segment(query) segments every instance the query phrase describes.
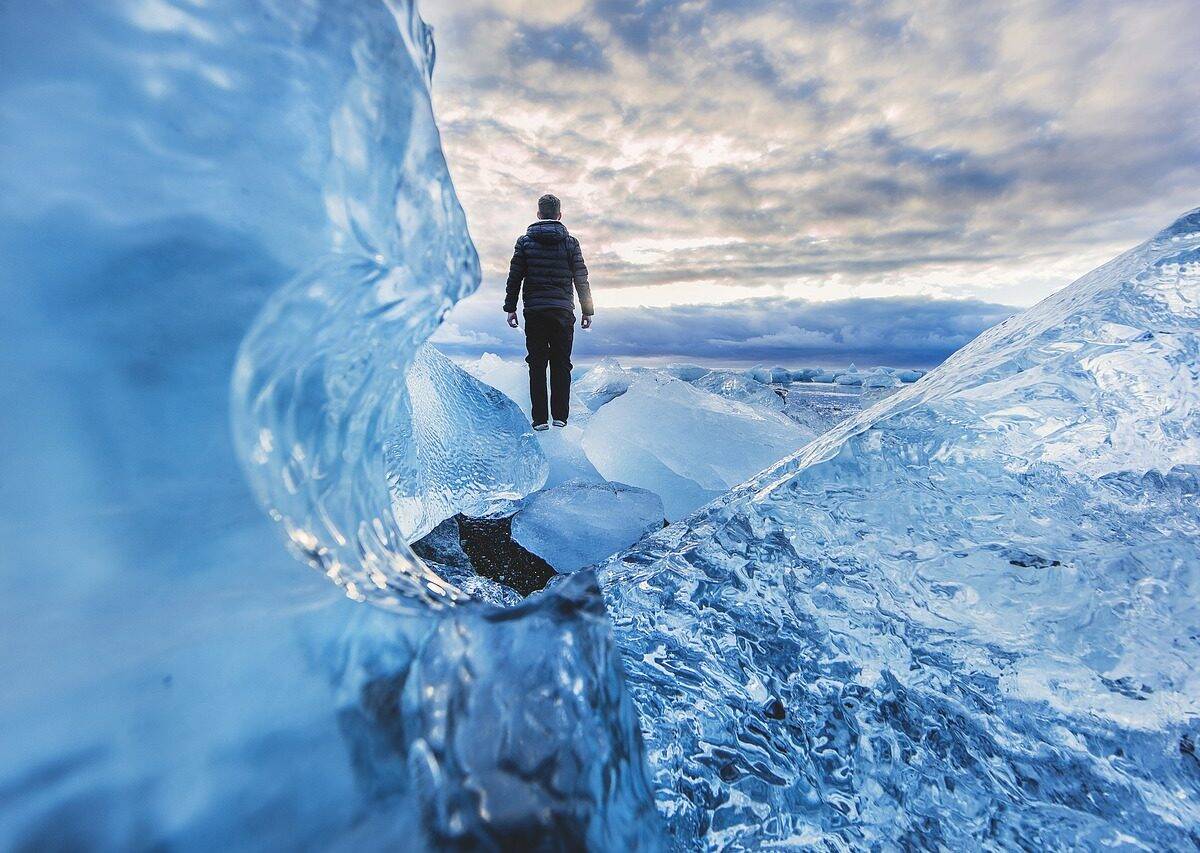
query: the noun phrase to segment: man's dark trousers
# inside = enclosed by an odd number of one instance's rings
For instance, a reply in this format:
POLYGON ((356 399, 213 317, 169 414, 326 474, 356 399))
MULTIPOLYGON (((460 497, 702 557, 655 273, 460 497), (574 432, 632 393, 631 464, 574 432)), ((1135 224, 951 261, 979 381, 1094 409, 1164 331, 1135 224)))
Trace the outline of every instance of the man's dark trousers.
POLYGON ((548 423, 546 371, 548 363, 550 375, 549 409, 554 419, 565 422, 568 418, 572 363, 570 359, 572 347, 575 317, 571 310, 563 308, 524 310, 527 356, 530 378, 530 395, 533 424, 548 423))

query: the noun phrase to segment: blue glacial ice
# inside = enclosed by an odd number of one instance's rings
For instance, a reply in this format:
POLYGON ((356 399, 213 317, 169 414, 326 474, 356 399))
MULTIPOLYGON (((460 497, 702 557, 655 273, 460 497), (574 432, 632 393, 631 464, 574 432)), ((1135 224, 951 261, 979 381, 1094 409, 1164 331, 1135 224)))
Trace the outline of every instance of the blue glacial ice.
MULTIPOLYGON (((453 510, 483 511, 536 488, 556 457, 528 441, 515 410, 422 346, 447 309, 478 285, 478 263, 441 154, 428 93, 433 39, 405 0, 244 0, 39 3, 2 4, 0 280, 6 307, 0 500, 5 541, 0 658, 0 849, 577 848, 1059 849, 1196 847, 1200 808, 1197 732, 1197 504, 1200 212, 967 347, 938 370, 846 421, 727 495, 722 490, 793 450, 782 438, 768 454, 722 459, 655 447, 714 503, 593 571, 573 573, 517 606, 503 589, 411 551, 407 540, 453 510), (463 461, 488 429, 522 447, 510 459, 463 461)), ((632 371, 624 390, 597 382, 602 404, 579 415, 582 447, 598 422, 607 460, 617 460, 617 425, 643 423, 653 381, 673 400, 704 400, 697 425, 786 417, 664 376, 632 371)))
POLYGON ((0 849, 285 849, 299 846, 403 849, 511 844, 550 838, 597 848, 654 848, 658 831, 636 724, 593 576, 580 575, 512 611, 478 605, 410 551, 406 540, 439 514, 536 488, 544 462, 519 434, 513 410, 420 347, 451 305, 478 285, 478 262, 443 160, 428 95, 433 39, 409 3, 348 0, 16 3, 0 7, 3 136, 0 140, 0 280, 8 319, 0 384, 10 407, 0 426, 0 521, 8 544, 3 568, 0 726, 0 849), (516 435, 505 468, 459 469, 468 429, 488 426, 516 435), (322 573, 296 569, 276 531, 296 555, 322 573), (449 399, 419 390, 447 379, 449 399))
POLYGON ((978 338, 919 381, 847 421, 692 517, 645 540, 598 571, 640 714, 660 810, 682 844, 752 848, 785 842, 829 849, 1187 849, 1200 842, 1200 669, 1200 381, 1200 214, 1197 209, 1150 240, 978 338))
POLYGON ((591 411, 595 411, 625 393, 638 373, 625 368, 614 358, 609 357, 604 359, 592 367, 581 377, 572 382, 572 400, 579 399, 591 411))
POLYGON ((677 520, 775 461, 799 448, 815 435, 777 411, 718 396, 662 373, 646 371, 632 381, 626 392, 593 412, 583 434, 583 447, 588 459, 605 478, 651 490, 662 497, 669 519, 677 520))
POLYGON ((653 492, 619 483, 574 480, 537 493, 525 502, 512 520, 512 538, 521 546, 544 559, 560 573, 569 573, 594 564, 630 546, 647 534, 663 527, 665 512, 661 498, 653 492))
MULTIPOLYGON (((547 460, 548 470, 543 487, 548 489, 576 479, 602 483, 603 478, 587 458, 582 447, 583 431, 591 412, 583 394, 572 394, 568 426, 534 433, 540 450, 547 460)), ((519 406, 527 425, 531 416, 527 365, 522 361, 503 359, 493 353, 484 353, 480 358, 463 364, 465 370, 482 382, 500 391, 519 406)))
POLYGON ((391 490, 393 513, 406 541, 411 542, 425 535, 443 520, 459 513, 474 516, 489 515, 543 487, 550 467, 526 416, 508 396, 469 375, 428 343, 418 350, 405 380, 411 413, 385 448, 385 470, 391 490))

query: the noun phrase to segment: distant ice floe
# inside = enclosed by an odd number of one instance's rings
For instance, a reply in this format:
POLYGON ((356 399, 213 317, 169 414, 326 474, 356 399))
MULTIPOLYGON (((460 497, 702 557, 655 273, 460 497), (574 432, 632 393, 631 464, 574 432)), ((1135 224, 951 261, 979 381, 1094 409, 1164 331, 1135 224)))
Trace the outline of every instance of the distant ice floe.
POLYGON ((928 371, 916 369, 878 366, 863 372, 852 364, 845 368, 804 367, 792 369, 777 366, 771 367, 755 366, 744 371, 744 375, 757 382, 764 384, 785 385, 789 383, 833 383, 841 385, 880 388, 895 387, 900 384, 915 382, 928 371), (890 382, 886 377, 894 377, 898 382, 890 382))
MULTIPOLYGON (((550 467, 546 489, 574 479, 626 482, 660 494, 670 518, 679 518, 878 399, 901 384, 895 369, 882 367, 863 374, 853 365, 834 376, 847 392, 826 398, 816 392, 824 375, 816 369, 757 368, 741 370, 682 363, 658 367, 624 366, 615 358, 605 358, 575 377, 569 426, 536 434, 550 467)), ((528 414, 528 375, 525 363, 488 353, 463 365, 469 373, 509 395, 528 414)))

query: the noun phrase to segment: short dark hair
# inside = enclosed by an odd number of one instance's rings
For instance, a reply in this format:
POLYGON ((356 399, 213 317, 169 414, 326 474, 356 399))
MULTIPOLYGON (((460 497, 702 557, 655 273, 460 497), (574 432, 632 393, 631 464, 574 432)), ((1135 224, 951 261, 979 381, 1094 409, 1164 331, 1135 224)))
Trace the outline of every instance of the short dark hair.
POLYGON ((561 215, 561 203, 558 197, 551 194, 544 194, 538 200, 538 216, 542 219, 558 219, 561 215))

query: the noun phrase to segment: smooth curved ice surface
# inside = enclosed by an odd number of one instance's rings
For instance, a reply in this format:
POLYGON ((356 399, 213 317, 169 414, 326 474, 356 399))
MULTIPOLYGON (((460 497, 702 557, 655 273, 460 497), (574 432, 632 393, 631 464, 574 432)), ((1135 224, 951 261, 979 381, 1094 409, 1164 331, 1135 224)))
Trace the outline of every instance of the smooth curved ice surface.
MULTIPOLYGON (((281 526, 294 551, 357 598, 371 597, 379 605, 402 608, 416 602, 434 606, 455 600, 459 593, 414 558, 392 509, 394 496, 406 497, 405 487, 395 480, 413 419, 404 377, 418 349, 451 305, 478 285, 478 262, 444 163, 427 91, 433 51, 428 32, 408 7, 368 6, 361 15, 337 3, 312 10, 333 27, 359 26, 346 44, 346 68, 327 83, 334 91, 328 119, 326 162, 318 175, 330 231, 322 254, 272 295, 241 344, 233 380, 232 409, 235 441, 258 499, 281 526), (404 13, 413 22, 408 29, 385 28, 378 16, 404 13), (384 476, 385 457, 392 465, 384 476)), ((318 45, 312 45, 315 65, 328 64, 318 45)))
POLYGON ((509 397, 469 375, 428 343, 419 349, 405 378, 412 419, 402 425, 386 447, 385 466, 391 490, 394 513, 402 534, 409 543, 422 537, 443 520, 459 513, 474 516, 486 515, 510 501, 518 500, 542 487, 550 468, 525 414, 509 397))
POLYGON ((542 558, 560 573, 572 572, 599 562, 636 542, 645 535, 663 527, 665 512, 662 500, 653 492, 619 483, 574 480, 533 495, 513 517, 512 538, 521 546, 542 558))
POLYGON ((437 611, 420 603, 449 603, 448 586, 409 555, 384 463, 410 413, 406 368, 444 310, 478 283, 475 256, 443 162, 427 93, 433 53, 429 31, 405 0, 241 0, 47 3, 15 0, 1 4, 0 281, 7 321, 0 386, 9 409, 0 423, 0 521, 6 542, 0 601, 5 640, 0 646, 0 849, 406 849, 535 845, 559 838, 603 848, 654 848, 658 832, 637 730, 594 581, 584 575, 514 610, 498 611, 466 601, 437 611), (236 430, 258 494, 303 557, 393 612, 356 603, 319 573, 298 570, 245 481, 230 433, 230 381, 235 367, 236 430))
MULTIPOLYGON (((604 480, 587 458, 581 445, 583 433, 590 411, 583 395, 573 386, 567 427, 533 433, 541 451, 547 459, 549 469, 543 486, 548 489, 574 479, 582 479, 597 482, 604 480)), ((499 390, 519 407, 528 425, 531 414, 528 366, 522 361, 503 359, 493 353, 485 353, 478 359, 462 365, 466 371, 487 385, 499 390)))
POLYGON ((751 482, 601 567, 600 576, 642 720, 661 810, 683 845, 757 847, 786 842, 842 849, 897 848, 1184 849, 1195 845, 1200 824, 1200 775, 1195 746, 1200 727, 1200 386, 1200 210, 1036 306, 985 333, 923 379, 837 427, 751 482))
POLYGON ((716 396, 665 374, 649 372, 639 375, 624 394, 606 403, 591 415, 583 436, 583 447, 589 460, 606 479, 635 485, 660 494, 670 519, 677 519, 803 445, 813 435, 779 413, 716 396))

